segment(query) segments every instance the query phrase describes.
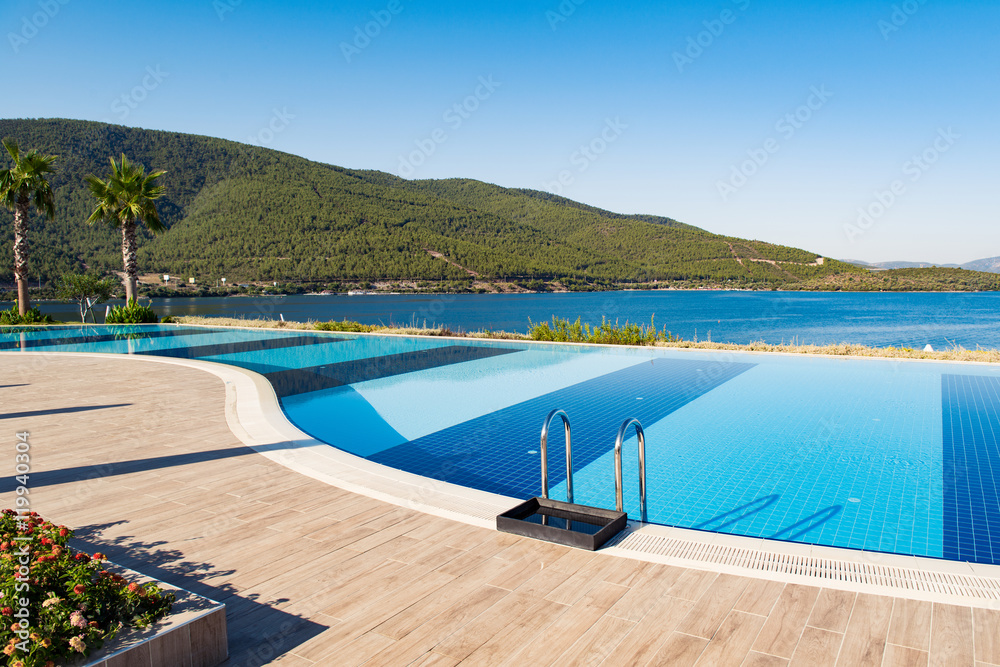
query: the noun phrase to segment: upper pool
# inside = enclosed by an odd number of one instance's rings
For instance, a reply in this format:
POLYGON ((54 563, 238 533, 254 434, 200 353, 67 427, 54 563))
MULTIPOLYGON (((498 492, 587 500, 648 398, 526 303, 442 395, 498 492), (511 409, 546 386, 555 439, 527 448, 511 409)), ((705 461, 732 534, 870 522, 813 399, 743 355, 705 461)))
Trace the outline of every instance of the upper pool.
MULTIPOLYGON (((150 327, 69 327, 0 331, 0 350, 107 352, 205 359, 253 370, 269 378, 290 421, 316 438, 370 460, 433 478, 520 498, 539 494, 539 431, 546 413, 557 407, 567 411, 573 424, 575 501, 603 507, 614 507, 612 448, 618 427, 627 416, 640 419, 646 432, 649 519, 657 523, 757 537, 1000 565, 1000 365, 967 364, 465 340, 366 336, 292 331, 267 331, 154 326, 150 327)), ((638 477, 634 436, 625 446, 625 509, 638 516, 638 477)), ((566 496, 561 436, 549 445, 551 496, 566 496)))

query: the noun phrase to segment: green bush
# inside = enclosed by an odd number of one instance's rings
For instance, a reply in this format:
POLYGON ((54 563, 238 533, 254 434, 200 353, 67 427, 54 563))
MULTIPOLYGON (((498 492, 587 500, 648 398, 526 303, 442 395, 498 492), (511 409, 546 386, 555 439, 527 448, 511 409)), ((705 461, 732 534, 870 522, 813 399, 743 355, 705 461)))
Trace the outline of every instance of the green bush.
POLYGON ((381 327, 372 326, 346 320, 342 322, 331 321, 327 322, 317 322, 314 326, 316 330, 325 331, 352 332, 359 333, 369 333, 377 330, 381 327))
POLYGON ((51 324, 54 320, 48 315, 43 315, 37 307, 32 307, 22 316, 19 314, 17 305, 13 305, 9 310, 4 311, 0 311, 0 325, 44 324, 51 324))
POLYGON ((131 300, 124 306, 115 306, 111 308, 106 318, 106 324, 136 324, 157 323, 159 319, 151 307, 138 304, 135 300, 131 300))
POLYGON ((648 327, 627 323, 620 326, 617 322, 613 325, 603 318, 601 326, 592 328, 589 324, 583 326, 579 317, 573 324, 567 319, 553 317, 551 326, 546 322, 534 324, 529 320, 529 339, 539 341, 564 342, 583 342, 601 344, 630 345, 650 345, 660 342, 680 342, 680 338, 673 335, 664 328, 658 331, 652 321, 648 327))

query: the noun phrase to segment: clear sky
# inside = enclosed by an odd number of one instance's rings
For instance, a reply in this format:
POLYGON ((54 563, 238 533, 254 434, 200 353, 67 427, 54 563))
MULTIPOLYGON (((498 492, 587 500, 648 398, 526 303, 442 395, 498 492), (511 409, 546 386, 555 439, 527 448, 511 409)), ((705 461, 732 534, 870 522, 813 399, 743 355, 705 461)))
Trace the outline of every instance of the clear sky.
POLYGON ((248 141, 335 165, 388 171, 411 178, 469 177, 506 186, 548 190, 613 211, 664 215, 716 232, 792 245, 837 258, 958 263, 1000 254, 997 199, 1000 146, 1000 4, 993 0, 840 0, 726 0, 611 3, 606 0, 272 2, 263 0, 101 0, 4 0, 0 5, 0 67, 6 74, 0 116, 97 120, 248 141))

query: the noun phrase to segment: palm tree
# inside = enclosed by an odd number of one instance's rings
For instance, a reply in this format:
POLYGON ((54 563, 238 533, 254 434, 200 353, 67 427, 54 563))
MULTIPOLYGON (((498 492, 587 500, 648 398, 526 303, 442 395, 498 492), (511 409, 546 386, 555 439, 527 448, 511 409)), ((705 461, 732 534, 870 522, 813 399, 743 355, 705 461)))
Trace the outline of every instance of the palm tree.
POLYGON ((30 309, 30 298, 28 288, 28 217, 32 205, 39 212, 53 220, 55 211, 53 193, 44 175, 54 173, 53 164, 58 157, 40 154, 33 149, 22 156, 16 142, 12 139, 6 139, 1 142, 15 164, 0 173, 0 202, 6 208, 14 212, 14 271, 17 285, 19 314, 23 315, 30 309))
POLYGON ((97 201, 96 207, 87 222, 91 224, 104 221, 122 230, 122 253, 125 272, 126 302, 136 299, 138 269, 137 264, 137 241, 136 237, 137 223, 142 222, 154 235, 166 230, 160 221, 154 200, 162 196, 166 189, 154 183, 166 171, 156 171, 146 176, 144 167, 130 162, 123 154, 119 163, 110 157, 111 173, 107 180, 102 180, 90 174, 86 177, 91 193, 97 201))

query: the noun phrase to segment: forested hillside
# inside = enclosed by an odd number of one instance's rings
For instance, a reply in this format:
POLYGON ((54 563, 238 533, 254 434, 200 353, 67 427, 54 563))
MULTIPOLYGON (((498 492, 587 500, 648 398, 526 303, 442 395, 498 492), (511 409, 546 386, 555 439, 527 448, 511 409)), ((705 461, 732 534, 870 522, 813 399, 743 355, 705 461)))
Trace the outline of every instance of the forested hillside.
MULTIPOLYGON (((224 274, 232 281, 274 280, 287 281, 462 280, 559 280, 569 286, 688 281, 733 286, 782 286, 867 271, 799 249, 717 235, 667 218, 616 214, 541 192, 510 189, 471 180, 409 181, 381 172, 343 169, 268 149, 213 138, 72 120, 0 120, 0 136, 15 138, 21 147, 58 155, 57 173, 50 181, 55 190, 56 218, 52 222, 31 216, 32 278, 49 281, 68 271, 92 270, 103 272, 121 269, 120 238, 115 230, 85 224, 92 206, 84 181, 86 174, 106 175, 109 156, 123 154, 151 169, 168 170, 161 180, 168 193, 157 205, 168 231, 154 238, 144 233, 140 241, 140 270, 192 277, 206 282, 224 274)), ((0 210, 0 282, 12 281, 12 214, 0 210)))

